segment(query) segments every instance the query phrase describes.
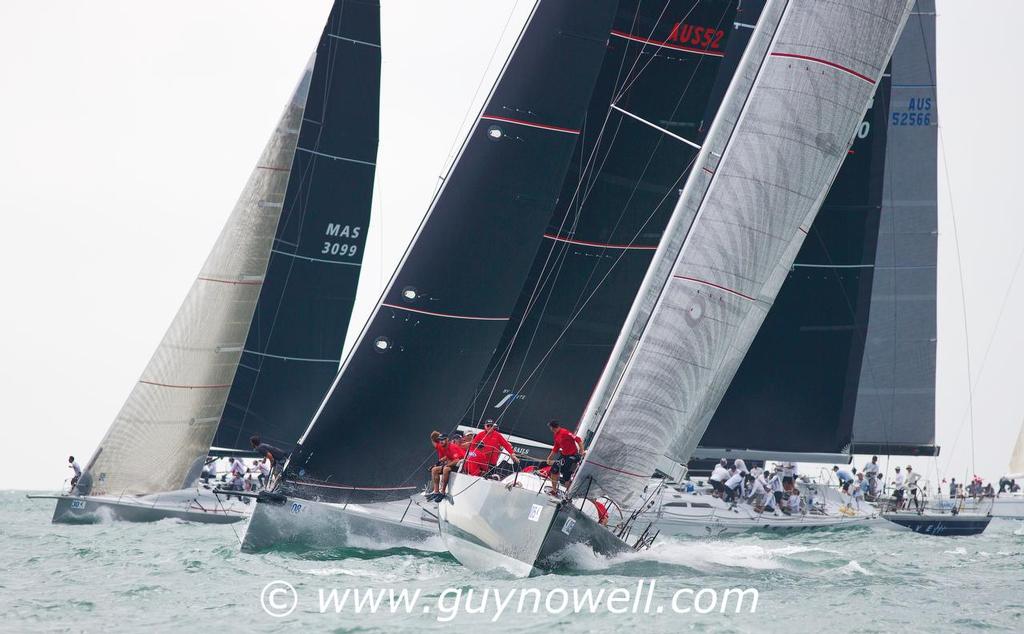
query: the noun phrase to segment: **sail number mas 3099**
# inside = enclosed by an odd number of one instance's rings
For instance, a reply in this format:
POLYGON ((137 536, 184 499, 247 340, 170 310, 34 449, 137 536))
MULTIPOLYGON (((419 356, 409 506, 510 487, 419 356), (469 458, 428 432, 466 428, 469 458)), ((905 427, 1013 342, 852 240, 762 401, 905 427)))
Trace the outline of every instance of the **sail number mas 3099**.
MULTIPOLYGON (((342 241, 324 240, 320 254, 354 257, 358 250, 358 245, 342 241)), ((357 226, 343 225, 329 222, 325 231, 325 235, 334 238, 343 239, 347 238, 355 240, 359 238, 361 233, 361 227, 357 226)))

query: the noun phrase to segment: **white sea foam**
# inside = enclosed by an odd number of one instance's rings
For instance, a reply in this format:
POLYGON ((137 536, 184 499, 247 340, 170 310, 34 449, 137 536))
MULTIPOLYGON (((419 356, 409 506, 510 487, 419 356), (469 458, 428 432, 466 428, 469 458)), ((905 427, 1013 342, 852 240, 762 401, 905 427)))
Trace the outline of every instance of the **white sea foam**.
POLYGON ((688 567, 704 572, 718 570, 723 567, 756 570, 771 570, 783 568, 786 559, 801 554, 819 552, 838 555, 843 553, 836 550, 813 546, 789 545, 773 548, 755 544, 747 544, 724 541, 685 541, 666 539, 658 541, 649 549, 638 552, 629 552, 609 557, 597 555, 588 547, 577 544, 568 547, 557 555, 558 561, 580 570, 597 571, 634 562, 647 562, 688 567))
POLYGON ((858 563, 857 561, 853 560, 848 563, 837 570, 838 573, 852 576, 857 575, 870 576, 874 576, 873 574, 858 563))

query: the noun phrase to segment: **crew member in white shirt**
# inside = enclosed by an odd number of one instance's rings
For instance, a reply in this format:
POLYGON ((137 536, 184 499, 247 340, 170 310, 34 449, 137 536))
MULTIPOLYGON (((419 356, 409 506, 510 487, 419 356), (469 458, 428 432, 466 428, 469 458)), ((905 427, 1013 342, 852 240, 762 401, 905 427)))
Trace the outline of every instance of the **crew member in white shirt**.
POLYGON ((862 471, 869 482, 880 472, 881 468, 878 462, 878 456, 872 456, 871 461, 865 464, 862 471))
POLYGON ((736 498, 742 492, 741 487, 743 479, 743 475, 738 470, 734 470, 731 476, 725 481, 725 501, 730 502, 735 502, 736 498))
POLYGON ((736 458, 734 461, 734 466, 739 473, 744 474, 748 473, 748 470, 744 460, 741 458, 736 458))
POLYGON ((69 493, 75 493, 75 488, 82 474, 82 471, 74 456, 69 456, 68 461, 68 467, 73 470, 74 475, 71 480, 69 493))
POLYGON ((895 476, 892 482, 894 488, 893 495, 893 504, 898 511, 902 506, 904 494, 905 478, 899 466, 895 466, 895 476))
POLYGON ((727 462, 724 458, 717 464, 716 464, 709 479, 709 483, 713 488, 715 496, 720 497, 724 495, 724 482, 729 479, 730 475, 729 471, 726 467, 727 462))
POLYGON ((912 499, 916 511, 921 511, 918 496, 919 487, 918 482, 921 478, 920 474, 914 473, 911 465, 906 466, 906 486, 910 496, 910 500, 906 503, 909 509, 909 503, 912 499))

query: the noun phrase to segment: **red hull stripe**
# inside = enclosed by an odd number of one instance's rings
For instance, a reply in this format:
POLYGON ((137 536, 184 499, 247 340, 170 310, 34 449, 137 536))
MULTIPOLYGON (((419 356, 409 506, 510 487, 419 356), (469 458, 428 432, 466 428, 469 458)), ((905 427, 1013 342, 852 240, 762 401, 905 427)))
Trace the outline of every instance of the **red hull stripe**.
POLYGON ((611 35, 632 41, 695 54, 719 57, 724 57, 724 53, 722 52, 683 46, 666 42, 660 42, 619 31, 613 30, 611 35))
POLYGON ((876 83, 874 80, 867 76, 857 72, 849 68, 823 59, 792 53, 786 53, 774 52, 770 54, 775 57, 794 58, 820 64, 834 68, 860 79, 872 85, 876 83))
POLYGON ((182 389, 218 389, 231 387, 231 384, 203 385, 182 385, 158 383, 144 380, 140 380, 139 382, 144 384, 163 387, 182 389))
POLYGON ((261 169, 265 170, 285 172, 289 171, 289 168, 285 168, 268 166, 257 166, 257 169, 261 169))
POLYGON ((577 135, 581 132, 579 130, 550 125, 531 122, 493 115, 482 115, 480 119, 504 122, 529 127, 577 135))
POLYGON ((755 301, 754 298, 729 288, 707 281, 685 276, 673 275, 674 278, 685 280, 719 289, 751 301, 755 301))
POLYGON ((228 280, 213 278, 201 277, 196 278, 203 281, 213 282, 236 285, 262 285, 264 281, 258 280, 243 281, 237 280, 228 280))
POLYGON ((545 238, 556 241, 575 245, 627 250, 656 250, 657 246, 619 244, 611 244, 585 241, 565 238, 550 234, 544 234, 545 238))
POLYGON ((508 321, 510 317, 489 317, 467 316, 442 313, 429 311, 403 306, 386 303, 381 304, 389 308, 411 312, 421 314, 446 318, 467 320, 490 321, 508 321))
POLYGON ((808 230, 803 227, 798 227, 798 230, 802 232, 806 235, 810 234, 809 233, 808 230))

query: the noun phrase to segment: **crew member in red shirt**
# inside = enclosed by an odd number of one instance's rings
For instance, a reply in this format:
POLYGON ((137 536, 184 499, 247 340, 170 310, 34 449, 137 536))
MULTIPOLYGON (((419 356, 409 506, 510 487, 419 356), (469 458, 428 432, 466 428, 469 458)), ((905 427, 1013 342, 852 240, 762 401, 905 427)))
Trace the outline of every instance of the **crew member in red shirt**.
POLYGON ((498 464, 502 449, 508 452, 514 462, 520 462, 512 446, 500 432, 497 423, 489 419, 484 424, 484 429, 473 437, 469 454, 467 456, 466 471, 472 475, 483 475, 498 464))
POLYGON ((451 442, 446 435, 440 434, 436 437, 432 434, 432 440, 438 453, 439 461, 431 470, 433 486, 433 492, 427 496, 428 500, 438 502, 444 499, 449 476, 452 469, 457 467, 460 462, 465 456, 465 450, 458 445, 451 442))
POLYGON ((553 448, 546 461, 551 467, 549 478, 552 484, 550 493, 557 496, 559 479, 566 484, 570 481, 575 470, 585 452, 582 445, 582 439, 566 429, 561 427, 558 421, 550 421, 548 424, 553 433, 553 448))

